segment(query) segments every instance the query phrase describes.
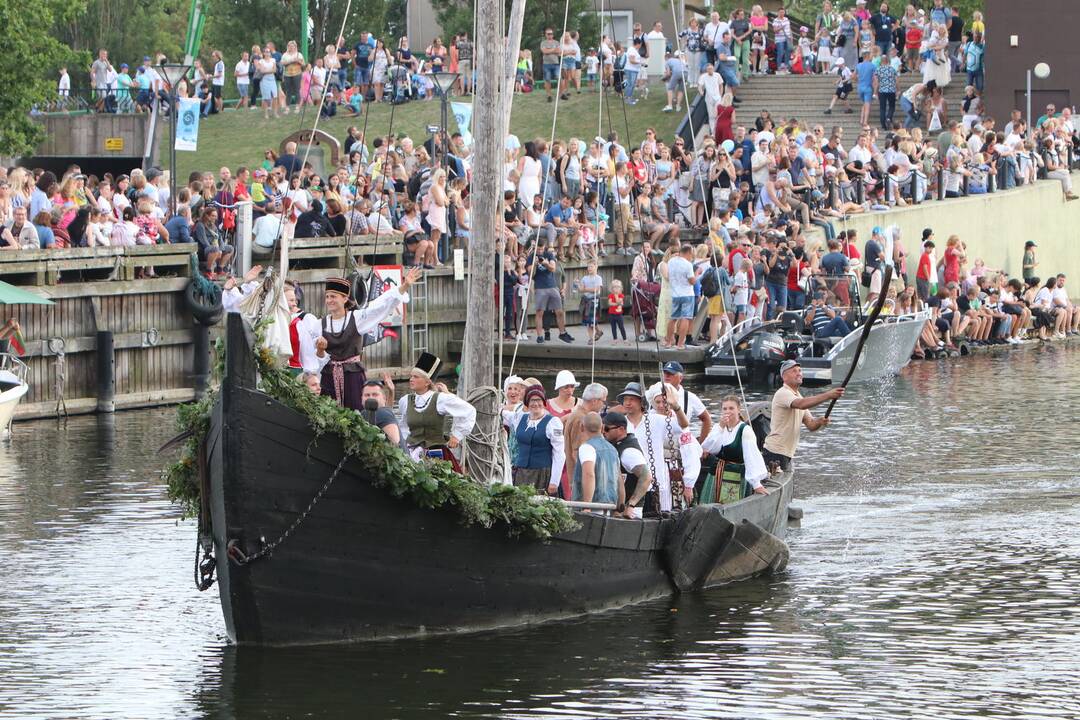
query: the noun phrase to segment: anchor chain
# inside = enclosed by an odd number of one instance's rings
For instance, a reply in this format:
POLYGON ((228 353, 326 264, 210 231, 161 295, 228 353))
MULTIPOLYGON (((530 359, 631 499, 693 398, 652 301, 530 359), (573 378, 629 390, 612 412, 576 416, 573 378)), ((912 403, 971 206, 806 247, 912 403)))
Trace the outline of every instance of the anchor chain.
POLYGON ((229 558, 239 565, 247 565, 269 555, 295 532, 308 516, 336 479, 349 456, 344 454, 334 471, 312 499, 305 509, 282 533, 277 539, 266 545, 259 551, 251 555, 247 555, 240 549, 238 541, 234 539, 228 543, 227 552, 229 558))

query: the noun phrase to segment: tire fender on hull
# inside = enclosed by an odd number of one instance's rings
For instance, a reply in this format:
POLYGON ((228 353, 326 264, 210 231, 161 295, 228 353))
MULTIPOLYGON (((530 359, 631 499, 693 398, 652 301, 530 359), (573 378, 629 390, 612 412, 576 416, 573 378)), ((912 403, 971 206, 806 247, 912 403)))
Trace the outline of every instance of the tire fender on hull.
POLYGON ((668 572, 678 591, 683 592, 701 589, 715 568, 717 560, 736 534, 736 526, 723 515, 719 507, 714 505, 699 505, 691 508, 682 513, 666 547, 668 572))

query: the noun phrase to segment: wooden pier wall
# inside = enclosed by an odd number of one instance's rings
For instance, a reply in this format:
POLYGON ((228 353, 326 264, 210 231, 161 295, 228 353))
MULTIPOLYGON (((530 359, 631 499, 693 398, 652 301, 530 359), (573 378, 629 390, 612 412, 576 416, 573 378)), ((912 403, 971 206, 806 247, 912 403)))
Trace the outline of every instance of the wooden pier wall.
MULTIPOLYGON (((194 244, 126 248, 84 248, 55 251, 12 251, 0 255, 0 279, 54 300, 53 306, 30 305, 5 307, 3 319, 14 316, 22 324, 31 391, 16 410, 19 419, 55 416, 61 396, 69 414, 94 412, 97 407, 96 351, 98 331, 114 332, 116 409, 178 403, 193 400, 193 347, 195 326, 184 300, 194 244), (164 278, 134 279, 137 269, 152 267, 164 278), (57 364, 62 350, 63 365, 57 364)), ((462 338, 466 316, 466 276, 457 280, 451 266, 425 272, 427 303, 415 298, 406 311, 406 323, 428 322, 428 350, 450 361, 451 351, 462 338)), ((342 274, 346 251, 342 243, 334 238, 293 242, 290 246, 290 277, 301 284, 308 309, 321 316, 324 278, 342 274)), ((365 361, 371 371, 389 370, 397 379, 406 377, 418 349, 410 347, 409 329, 402 327, 400 341, 386 340, 366 350, 365 361)), ((395 236, 381 239, 377 247, 369 240, 351 244, 350 253, 371 265, 400 264, 401 240, 395 236)), ((587 272, 584 263, 566 263, 567 290, 567 325, 577 324, 580 295, 572 285, 587 272)), ((601 259, 599 271, 606 283, 618 276, 627 288, 632 258, 618 256, 601 259)), ((210 330, 215 337, 224 327, 220 324, 210 330)), ((492 293, 498 292, 493 278, 492 293)))

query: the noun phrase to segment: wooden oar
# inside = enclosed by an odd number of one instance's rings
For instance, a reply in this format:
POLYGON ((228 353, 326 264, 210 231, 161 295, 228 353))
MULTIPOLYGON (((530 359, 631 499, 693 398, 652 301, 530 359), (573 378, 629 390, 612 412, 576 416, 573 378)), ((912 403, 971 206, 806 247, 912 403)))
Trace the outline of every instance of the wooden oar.
MULTIPOLYGON (((849 369, 840 387, 846 388, 857 366, 858 360, 871 331, 872 326, 881 313, 887 296, 887 290, 891 281, 893 266, 890 264, 885 267, 883 274, 880 293, 866 320, 849 369)), ((838 398, 832 398, 825 413, 827 419, 832 411, 838 398)))

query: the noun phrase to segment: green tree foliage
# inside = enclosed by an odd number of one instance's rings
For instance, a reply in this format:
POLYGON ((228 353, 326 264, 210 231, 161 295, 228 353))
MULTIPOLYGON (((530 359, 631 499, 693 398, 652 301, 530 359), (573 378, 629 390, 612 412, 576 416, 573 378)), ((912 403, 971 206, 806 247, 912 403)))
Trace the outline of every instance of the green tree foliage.
MULTIPOLYGON (((554 28, 557 39, 562 31, 565 14, 567 31, 578 31, 581 35, 579 43, 583 49, 596 46, 600 33, 600 23, 595 9, 597 5, 591 0, 569 0, 569 11, 567 15, 566 0, 528 0, 523 23, 521 47, 534 50, 534 62, 539 63, 537 52, 546 27, 554 28)), ((473 0, 432 0, 432 4, 446 41, 455 34, 466 31, 473 36, 473 0)), ((510 15, 512 0, 506 0, 506 18, 510 15)))
MULTIPOLYGON (((170 58, 179 58, 185 37, 190 0, 156 0, 149 2, 142 0, 89 0, 81 11, 59 21, 55 26, 57 35, 72 48, 88 51, 93 58, 99 48, 109 50, 110 59, 118 70, 120 63, 126 62, 134 67, 140 63, 143 56, 163 52, 170 58)), ((86 80, 86 71, 81 68, 71 74, 74 87, 86 80)))
POLYGON ((89 66, 89 54, 75 51, 53 35, 52 29, 56 24, 68 21, 80 8, 79 3, 62 0, 37 0, 31 3, 21 3, 5 0, 0 2, 0 25, 3 29, 4 51, 0 53, 0 155, 20 155, 32 150, 40 140, 42 130, 30 117, 31 109, 55 98, 58 68, 65 65, 71 70, 89 66), (40 69, 40 73, 27 71, 31 68, 40 69))

